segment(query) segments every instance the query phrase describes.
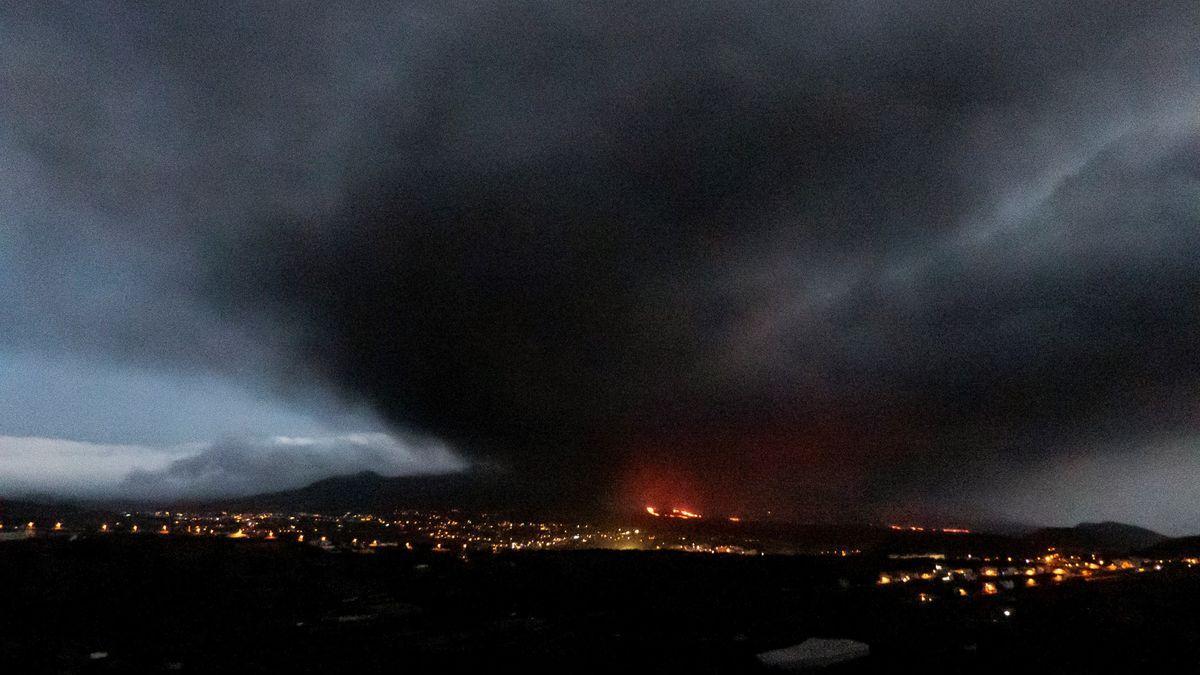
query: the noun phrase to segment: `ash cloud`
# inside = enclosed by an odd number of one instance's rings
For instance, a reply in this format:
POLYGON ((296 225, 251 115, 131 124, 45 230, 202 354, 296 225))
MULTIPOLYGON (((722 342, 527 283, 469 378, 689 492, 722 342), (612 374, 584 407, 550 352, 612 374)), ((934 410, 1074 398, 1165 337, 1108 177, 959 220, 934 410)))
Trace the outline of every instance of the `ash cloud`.
MULTIPOLYGON (((329 390, 382 416, 391 428, 438 436, 477 461, 497 461, 577 498, 626 503, 649 494, 686 495, 716 509, 767 509, 832 519, 871 516, 895 506, 956 501, 972 470, 1022 477, 1096 439, 1186 433, 1194 424, 1197 265, 1200 139, 1200 10, 1193 4, 991 3, 986 8, 929 2, 759 5, 472 5, 123 7, 91 16, 15 8, 4 54, 16 57, 4 115, 19 122, 0 141, 20 163, 1 184, 31 225, 11 232, 21 291, 4 317, 16 341, 225 376, 285 397, 329 390), (95 308, 95 282, 122 295, 95 308)), ((964 517, 996 512, 994 499, 961 500, 964 517)), ((1120 460, 1137 467, 1145 455, 1131 449, 1120 460)))

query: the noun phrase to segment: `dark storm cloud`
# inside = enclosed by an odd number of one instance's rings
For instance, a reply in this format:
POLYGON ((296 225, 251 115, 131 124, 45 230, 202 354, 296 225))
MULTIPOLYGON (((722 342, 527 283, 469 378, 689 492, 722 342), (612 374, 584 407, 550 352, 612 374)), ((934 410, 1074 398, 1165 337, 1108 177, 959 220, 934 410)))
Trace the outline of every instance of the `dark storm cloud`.
MULTIPOLYGON (((134 262, 148 306, 106 316, 98 348, 258 377, 257 362, 282 382, 326 383, 375 409, 397 427, 433 434, 470 453, 576 490, 585 485, 621 500, 640 491, 696 495, 721 508, 773 507, 826 516, 942 500, 982 483, 1009 484, 1089 442, 1190 434, 1200 356, 1194 344, 1200 266, 1189 254, 1200 241, 1196 105, 1200 102, 1200 12, 1194 3, 988 3, 838 3, 751 5, 690 3, 599 7, 573 4, 355 7, 231 5, 98 11, 89 23, 72 11, 24 12, 26 79, 10 78, 24 119, 61 103, 67 112, 3 139, 44 164, 53 190, 104 214, 96 234, 63 227, 36 259, 59 261, 98 240, 119 248, 98 258, 134 262), (53 56, 71 87, 46 83, 44 59, 53 56), (678 485, 640 485, 657 472, 678 485)), ((33 307, 60 288, 31 293, 33 307)))

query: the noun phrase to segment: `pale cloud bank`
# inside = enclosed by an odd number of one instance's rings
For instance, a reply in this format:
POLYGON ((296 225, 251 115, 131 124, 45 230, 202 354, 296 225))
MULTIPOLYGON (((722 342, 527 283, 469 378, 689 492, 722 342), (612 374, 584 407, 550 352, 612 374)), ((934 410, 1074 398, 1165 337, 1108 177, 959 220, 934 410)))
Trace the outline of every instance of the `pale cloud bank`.
POLYGON ((467 466, 447 444, 427 437, 381 433, 354 433, 328 436, 278 436, 263 438, 228 438, 209 443, 193 443, 164 447, 91 443, 55 438, 0 436, 0 496, 17 497, 33 495, 92 498, 171 499, 232 496, 299 487, 326 477, 368 470, 391 476, 461 471, 467 466))

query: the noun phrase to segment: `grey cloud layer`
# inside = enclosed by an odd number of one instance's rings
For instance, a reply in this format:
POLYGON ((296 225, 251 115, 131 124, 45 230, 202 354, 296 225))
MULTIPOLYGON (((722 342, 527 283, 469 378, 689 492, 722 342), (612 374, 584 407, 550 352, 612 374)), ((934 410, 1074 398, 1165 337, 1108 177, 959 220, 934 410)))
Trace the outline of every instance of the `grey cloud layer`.
POLYGON ((268 439, 230 439, 215 443, 196 454, 176 459, 162 469, 134 470, 122 479, 115 491, 121 494, 158 498, 236 496, 298 488, 326 477, 370 470, 391 476, 462 471, 466 466, 445 444, 425 438, 374 433, 318 438, 294 437, 276 437, 268 439))
MULTIPOLYGON (((952 497, 966 466, 1022 477, 1090 439, 1120 434, 1151 438, 1192 433, 1193 388, 1200 376, 1196 312, 1200 139, 1200 10, 1195 3, 834 3, 755 5, 689 3, 600 7, 568 4, 336 7, 315 4, 6 8, 3 151, 14 159, 0 186, 15 217, 4 236, 0 285, 15 298, 0 314, 11 340, 224 375, 286 391, 331 387, 390 420, 566 485, 619 482, 622 465, 642 461, 693 464, 712 488, 748 491, 759 474, 729 469, 771 457, 778 474, 847 486, 852 510, 952 497)), ((753 485, 802 512, 811 505, 792 480, 753 485)))
POLYGON ((297 488, 328 476, 374 471, 390 476, 461 471, 466 465, 443 443, 419 436, 366 433, 311 437, 228 438, 214 443, 197 443, 174 446, 143 446, 89 443, 50 438, 0 436, 0 488, 7 496, 40 495, 149 500, 172 500, 236 496, 297 488))

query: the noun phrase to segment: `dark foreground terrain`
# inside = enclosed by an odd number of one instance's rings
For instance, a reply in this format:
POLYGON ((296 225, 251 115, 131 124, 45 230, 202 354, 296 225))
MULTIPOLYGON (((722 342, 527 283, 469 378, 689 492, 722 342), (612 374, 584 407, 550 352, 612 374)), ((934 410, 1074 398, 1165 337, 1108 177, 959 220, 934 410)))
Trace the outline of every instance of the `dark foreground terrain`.
POLYGON ((300 544, 176 537, 131 536, 65 540, 32 540, 0 544, 0 672, 390 672, 619 671, 758 672, 753 654, 815 636, 856 638, 871 645, 871 658, 835 672, 899 672, 911 665, 928 672, 1110 672, 1120 669, 1195 671, 1200 659, 1200 574, 1182 569, 1094 582, 1078 580, 991 597, 945 598, 919 603, 911 593, 872 586, 867 561, 787 557, 603 551, 536 552, 458 557, 454 554, 383 551, 373 555, 326 552, 300 544))

